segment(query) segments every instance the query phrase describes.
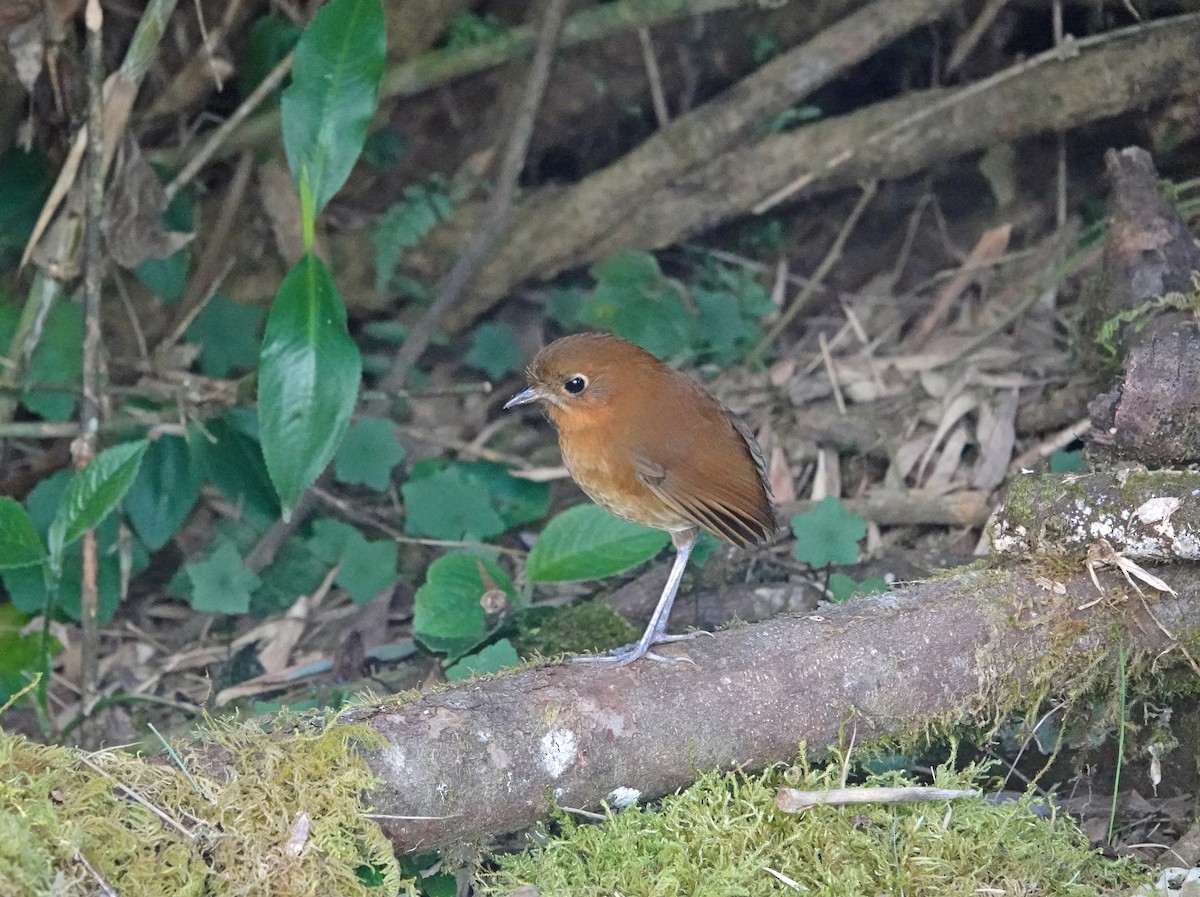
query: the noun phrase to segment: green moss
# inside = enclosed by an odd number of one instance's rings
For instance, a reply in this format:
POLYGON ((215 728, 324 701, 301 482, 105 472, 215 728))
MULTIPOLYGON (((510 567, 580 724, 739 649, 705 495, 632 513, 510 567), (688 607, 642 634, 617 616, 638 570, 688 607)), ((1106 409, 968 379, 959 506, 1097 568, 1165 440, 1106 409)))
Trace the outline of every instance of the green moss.
POLYGON ((43 746, 0 732, 0 894, 91 894, 96 881, 76 858, 83 857, 118 893, 145 895, 343 895, 396 894, 404 885, 389 843, 377 826, 365 819, 361 798, 376 782, 355 749, 355 744, 378 744, 381 736, 366 727, 331 724, 321 717, 280 715, 269 733, 250 723, 214 722, 201 740, 175 747, 188 774, 175 766, 154 764, 119 750, 88 755, 65 748, 43 746), (200 770, 220 768, 220 779, 206 777, 200 770))
MULTIPOLYGON (((499 869, 484 878, 481 894, 505 895, 521 884, 534 884, 543 895, 589 896, 687 894, 697 897, 775 894, 788 889, 772 871, 798 884, 798 892, 832 897, 885 893, 919 895, 975 895, 987 888, 1010 894, 1038 894, 1047 897, 1089 897, 1145 879, 1142 871, 1131 863, 1109 861, 1093 850, 1070 818, 1054 815, 1048 820, 1034 814, 1032 797, 996 805, 980 797, 930 803, 818 807, 794 816, 775 809, 775 795, 781 785, 816 791, 838 786, 840 763, 814 769, 802 760, 794 767, 769 771, 761 776, 708 773, 687 791, 664 799, 658 808, 630 808, 596 825, 579 825, 563 816, 561 835, 520 855, 497 858, 499 869)), ((974 766, 958 773, 945 766, 937 771, 935 786, 960 789, 974 787, 983 772, 974 766)), ((913 785, 897 772, 867 777, 866 786, 913 785)))
POLYGON ((517 632, 510 638, 520 655, 537 654, 546 657, 605 649, 626 644, 636 639, 640 633, 602 601, 586 601, 569 607, 558 609, 536 608, 523 611, 517 618, 517 632))

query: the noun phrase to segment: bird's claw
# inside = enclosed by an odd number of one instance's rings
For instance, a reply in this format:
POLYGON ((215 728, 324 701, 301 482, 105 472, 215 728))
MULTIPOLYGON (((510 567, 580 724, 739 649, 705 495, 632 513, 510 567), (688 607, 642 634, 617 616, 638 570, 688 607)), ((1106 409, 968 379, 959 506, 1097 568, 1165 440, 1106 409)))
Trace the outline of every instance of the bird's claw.
POLYGON ((686 663, 695 666, 695 662, 685 655, 673 656, 659 654, 650 650, 652 646, 658 644, 690 640, 701 636, 714 637, 711 632, 696 630, 688 633, 671 635, 661 634, 618 648, 611 649, 600 654, 586 655, 577 655, 570 658, 572 663, 585 663, 606 664, 617 668, 625 666, 642 657, 658 662, 671 664, 686 663))

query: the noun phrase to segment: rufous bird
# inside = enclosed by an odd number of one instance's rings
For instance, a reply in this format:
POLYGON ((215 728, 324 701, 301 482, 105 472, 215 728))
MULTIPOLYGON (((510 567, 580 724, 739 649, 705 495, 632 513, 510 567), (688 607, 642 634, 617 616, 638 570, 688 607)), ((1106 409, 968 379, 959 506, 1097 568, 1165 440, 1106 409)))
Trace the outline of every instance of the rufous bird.
POLYGON ((564 463, 574 480, 593 501, 620 518, 669 532, 677 553, 668 580, 642 637, 635 643, 601 654, 572 658, 577 662, 599 662, 621 667, 643 656, 671 663, 685 658, 662 656, 649 650, 656 644, 692 638, 701 633, 666 635, 667 621, 684 572, 701 528, 740 548, 767 542, 778 529, 762 452, 748 427, 696 382, 632 343, 606 333, 584 333, 561 338, 542 349, 527 370, 529 387, 509 400, 504 409, 538 401, 556 429, 564 463))

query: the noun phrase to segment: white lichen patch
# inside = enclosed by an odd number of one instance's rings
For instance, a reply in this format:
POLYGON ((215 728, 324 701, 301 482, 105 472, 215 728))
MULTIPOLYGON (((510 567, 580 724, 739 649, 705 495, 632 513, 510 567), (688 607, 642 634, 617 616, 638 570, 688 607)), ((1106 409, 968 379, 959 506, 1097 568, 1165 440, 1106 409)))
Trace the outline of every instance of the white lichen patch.
POLYGON ((567 771, 576 760, 578 752, 578 736, 569 729, 558 727, 549 731, 539 742, 539 759, 544 770, 553 778, 557 778, 567 771))
POLYGON ((641 792, 637 789, 622 786, 613 789, 608 794, 606 798, 609 804, 618 809, 623 809, 636 803, 640 798, 641 792))

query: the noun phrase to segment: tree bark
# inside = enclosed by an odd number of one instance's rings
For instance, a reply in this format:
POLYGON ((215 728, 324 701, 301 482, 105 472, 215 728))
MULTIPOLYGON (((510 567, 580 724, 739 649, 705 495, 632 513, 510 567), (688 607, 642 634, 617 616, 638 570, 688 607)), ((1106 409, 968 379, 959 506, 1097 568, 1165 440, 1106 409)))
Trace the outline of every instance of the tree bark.
POLYGON ((546 816, 552 803, 588 808, 629 795, 648 799, 688 785, 697 770, 739 767, 754 769, 793 758, 801 741, 817 753, 854 734, 858 741, 910 737, 954 726, 989 726, 1002 716, 1035 708, 1055 695, 1078 696, 1116 679, 1119 641, 1123 643, 1130 674, 1183 659, 1166 631, 1185 641, 1200 636, 1200 580, 1193 566, 1177 565, 1157 570, 1179 593, 1148 608, 1115 572, 1100 572, 1109 600, 1097 603, 1097 590, 1083 570, 1056 589, 1035 585, 1036 569, 972 570, 799 617, 746 626, 665 650, 687 654, 695 665, 640 662, 615 671, 571 664, 548 664, 485 680, 473 680, 411 701, 350 711, 344 719, 369 725, 387 738, 388 748, 367 755, 383 784, 368 797, 397 850, 425 849, 478 840, 527 827, 546 816))

